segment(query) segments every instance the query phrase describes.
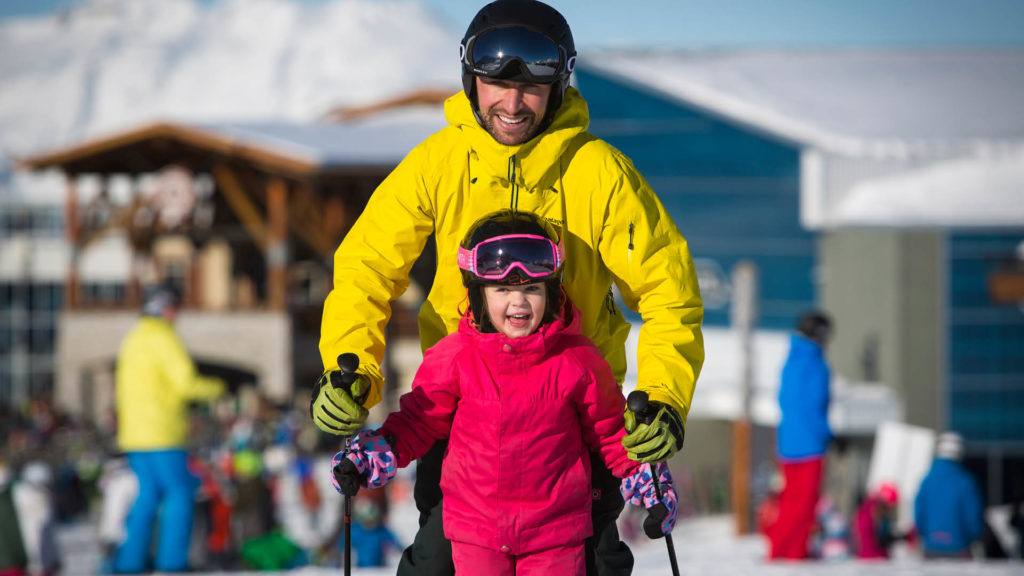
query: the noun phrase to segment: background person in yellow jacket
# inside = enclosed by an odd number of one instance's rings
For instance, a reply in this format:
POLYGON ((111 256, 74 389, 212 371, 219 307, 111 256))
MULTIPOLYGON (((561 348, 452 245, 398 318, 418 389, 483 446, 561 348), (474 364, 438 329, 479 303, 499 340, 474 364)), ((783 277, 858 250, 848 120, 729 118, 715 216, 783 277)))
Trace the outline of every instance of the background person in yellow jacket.
MULTIPOLYGON (((563 284, 582 314, 583 330, 607 359, 621 386, 626 369, 625 343, 629 330, 610 290, 614 281, 626 305, 643 316, 638 349, 638 388, 647 391, 657 416, 651 424, 638 423, 627 411, 625 447, 633 459, 645 462, 665 460, 682 447, 685 421, 704 356, 701 328, 703 309, 692 260, 686 242, 650 187, 626 156, 587 131, 589 119, 586 101, 568 82, 577 57, 571 32, 562 15, 536 0, 498 0, 479 10, 460 44, 464 90, 445 101, 447 126, 414 148, 375 191, 366 208, 335 253, 334 286, 325 303, 320 344, 325 371, 313 393, 311 415, 321 430, 340 435, 351 435, 363 425, 369 408, 380 400, 383 380, 379 366, 384 350, 384 328, 391 314, 391 302, 408 287, 410 270, 432 233, 438 249, 434 283, 418 314, 421 344, 424 351, 455 329, 468 300, 456 263, 459 242, 478 217, 504 208, 532 212, 562 229, 567 253, 563 284), (348 351, 359 355, 360 365, 351 395, 331 384, 338 381, 337 356, 348 351)), ((445 445, 439 442, 418 464, 415 491, 421 527, 412 546, 404 552, 398 574, 453 574, 450 545, 441 534, 439 481, 445 445)), ((615 479, 597 459, 592 458, 594 536, 586 542, 588 574, 629 574, 634 559, 616 531, 615 520, 624 506, 615 479)))
POLYGON ((143 299, 143 316, 121 344, 116 367, 116 400, 118 420, 118 442, 138 480, 138 494, 126 521, 125 539, 115 554, 113 569, 117 573, 178 572, 187 571, 196 481, 187 470, 186 451, 188 427, 187 405, 190 401, 212 399, 223 393, 224 385, 220 380, 200 376, 173 326, 180 303, 178 292, 167 283, 146 288, 143 299), (159 524, 155 563, 151 567, 148 559, 155 522, 159 514, 159 524))

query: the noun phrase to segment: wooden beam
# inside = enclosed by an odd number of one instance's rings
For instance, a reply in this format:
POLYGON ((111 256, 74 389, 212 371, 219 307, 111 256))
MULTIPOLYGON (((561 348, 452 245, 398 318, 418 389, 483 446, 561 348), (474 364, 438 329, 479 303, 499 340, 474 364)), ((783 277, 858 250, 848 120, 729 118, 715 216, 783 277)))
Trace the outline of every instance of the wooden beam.
POLYGON ((193 251, 189 262, 186 280, 185 295, 184 303, 186 308, 197 309, 202 308, 202 303, 201 290, 203 281, 199 255, 197 251, 193 251))
POLYGON ((310 185, 305 183, 300 183, 293 187, 290 195, 288 213, 290 232, 321 256, 329 255, 333 248, 332 243, 326 232, 324 224, 324 204, 316 199, 310 185))
POLYGON ((287 269, 289 257, 288 234, 288 186, 283 179, 275 177, 269 180, 266 189, 266 201, 269 230, 266 247, 264 251, 267 265, 267 283, 268 307, 272 310, 285 310, 287 306, 287 269))
POLYGON ((64 290, 64 306, 66 310, 74 310, 80 305, 79 290, 80 281, 79 268, 79 254, 80 250, 79 241, 80 227, 78 210, 77 187, 77 177, 65 174, 65 229, 66 237, 70 250, 70 261, 67 272, 64 290))
POLYGON ((214 167, 213 174, 219 190, 236 216, 242 224, 254 242, 261 250, 266 251, 268 239, 267 226, 259 208, 246 193, 239 181, 238 177, 227 165, 219 164, 214 167))
POLYGON ((111 220, 119 227, 123 229, 129 240, 128 245, 130 252, 130 261, 129 276, 126 282, 125 293, 125 303, 132 308, 137 309, 141 306, 142 292, 142 283, 140 270, 144 270, 143 266, 149 262, 149 255, 140 253, 135 244, 131 239, 131 229, 132 223, 131 219, 134 214, 134 208, 137 204, 137 198, 139 194, 139 178, 130 175, 130 198, 127 206, 123 207, 111 220))
POLYGON ((736 535, 745 535, 751 533, 751 492, 750 488, 751 468, 751 444, 752 426, 750 421, 745 418, 734 420, 732 427, 732 441, 733 445, 732 456, 731 499, 736 535))
POLYGON ((325 120, 330 122, 341 123, 363 118, 386 111, 417 105, 441 105, 454 93, 449 89, 422 89, 388 100, 363 106, 344 108, 339 107, 328 111, 325 115, 325 120))

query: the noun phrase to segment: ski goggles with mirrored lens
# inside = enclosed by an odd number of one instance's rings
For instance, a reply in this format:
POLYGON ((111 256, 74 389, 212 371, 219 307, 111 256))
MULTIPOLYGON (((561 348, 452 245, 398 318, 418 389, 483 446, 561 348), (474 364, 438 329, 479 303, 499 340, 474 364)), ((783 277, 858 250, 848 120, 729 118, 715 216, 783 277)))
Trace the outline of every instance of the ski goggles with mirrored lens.
POLYGON ((540 33, 521 27, 506 27, 493 29, 468 39, 464 45, 460 45, 460 58, 465 65, 469 66, 473 74, 488 77, 499 77, 510 62, 518 61, 525 77, 533 83, 554 83, 564 74, 572 73, 576 57, 567 55, 557 43, 540 33))
POLYGON ((458 264, 461 269, 467 271, 484 280, 502 280, 516 267, 530 278, 541 279, 552 275, 564 263, 564 247, 561 242, 557 244, 542 236, 523 234, 515 234, 491 238, 480 243, 471 250, 459 247, 458 264))

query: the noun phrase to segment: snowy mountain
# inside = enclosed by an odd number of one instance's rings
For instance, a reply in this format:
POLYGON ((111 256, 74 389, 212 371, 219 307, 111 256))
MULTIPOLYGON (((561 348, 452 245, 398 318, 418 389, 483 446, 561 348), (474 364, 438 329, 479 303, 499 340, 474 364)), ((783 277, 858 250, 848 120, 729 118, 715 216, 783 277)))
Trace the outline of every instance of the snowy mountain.
MULTIPOLYGON (((192 121, 315 120, 332 107, 364 104, 421 87, 459 88, 456 44, 461 34, 448 29, 419 0, 333 0, 316 3, 301 3, 288 0, 227 0, 211 5, 192 0, 94 0, 58 14, 0 22, 0 177, 8 170, 11 159, 160 118, 192 121)), ((0 199, 18 186, 0 184, 0 199)))

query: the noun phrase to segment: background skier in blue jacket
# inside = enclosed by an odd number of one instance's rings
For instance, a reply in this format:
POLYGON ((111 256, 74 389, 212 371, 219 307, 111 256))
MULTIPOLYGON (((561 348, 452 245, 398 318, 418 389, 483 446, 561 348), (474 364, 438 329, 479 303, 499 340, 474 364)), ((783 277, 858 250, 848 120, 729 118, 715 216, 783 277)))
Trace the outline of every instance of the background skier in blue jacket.
POLYGON ((820 496, 824 456, 832 436, 827 420, 830 397, 830 371, 824 356, 824 349, 832 334, 832 322, 824 312, 810 311, 803 314, 797 324, 797 332, 792 336, 790 351, 782 372, 779 394, 781 420, 776 432, 778 458, 784 477, 784 486, 780 495, 778 519, 769 532, 770 548, 769 559, 804 559, 808 557, 808 538, 815 521, 815 509, 820 496))
POLYGON ((920 536, 925 558, 969 558, 971 544, 982 537, 984 527, 982 497, 974 479, 960 462, 963 451, 963 441, 961 436, 953 431, 940 434, 937 440, 934 460, 918 491, 914 509, 915 523, 920 536))

